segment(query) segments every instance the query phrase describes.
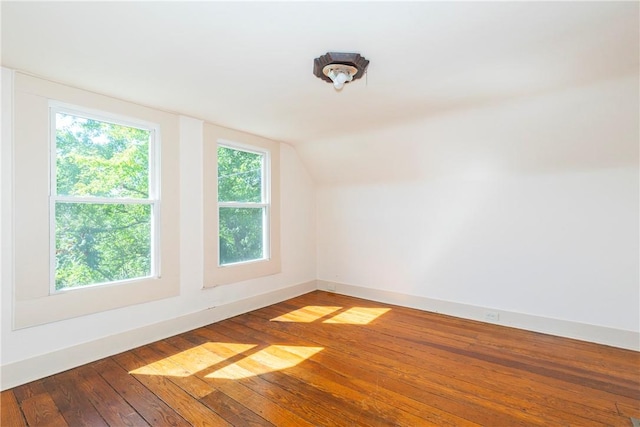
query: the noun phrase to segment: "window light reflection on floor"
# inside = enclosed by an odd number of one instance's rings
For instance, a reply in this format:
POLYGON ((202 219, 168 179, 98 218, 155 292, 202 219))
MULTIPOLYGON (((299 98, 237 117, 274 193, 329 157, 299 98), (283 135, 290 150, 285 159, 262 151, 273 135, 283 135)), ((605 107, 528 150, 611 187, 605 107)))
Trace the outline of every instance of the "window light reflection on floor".
POLYGON ((286 322, 291 322, 310 323, 337 311, 342 309, 342 307, 328 306, 306 306, 300 309, 295 310, 281 316, 271 319, 271 321, 286 322))
POLYGON ((389 308, 380 308, 358 307, 353 307, 343 312, 339 313, 331 318, 323 321, 323 323, 334 324, 342 324, 365 325, 376 319, 390 310, 389 308))
POLYGON ((212 369, 216 370, 205 375, 204 378, 217 379, 241 379, 276 371, 291 368, 308 359, 324 349, 323 347, 280 345, 270 345, 257 351, 257 344, 226 343, 220 342, 209 342, 138 368, 128 373, 136 375, 153 375, 179 377, 186 377, 212 369), (231 358, 240 357, 236 362, 228 363, 231 358), (219 369, 215 369, 216 365, 222 365, 219 369))
MULTIPOLYGON (((210 379, 240 379, 291 368, 312 357, 324 349, 320 347, 293 345, 263 345, 244 343, 216 342, 208 342, 138 368, 128 373, 138 375, 156 375, 176 377, 186 377, 198 374, 210 379)), ((270 320, 276 322, 294 322, 309 323, 318 321, 323 324, 366 325, 370 323, 391 310, 390 308, 372 307, 355 307, 347 308, 336 306, 306 306, 270 320)))
POLYGON ((291 368, 308 359, 317 353, 323 350, 323 347, 291 346, 283 345, 271 345, 266 348, 249 355, 237 362, 224 367, 207 375, 206 378, 232 379, 240 379, 286 369, 291 368))
POLYGON ((213 343, 209 342, 192 348, 128 372, 131 374, 152 375, 156 375, 180 377, 186 377, 215 365, 222 363, 228 359, 248 351, 256 347, 256 344, 222 343, 213 343))
POLYGON ((310 323, 331 315, 337 313, 321 323, 340 324, 366 325, 391 310, 390 308, 358 307, 353 307, 345 310, 343 307, 327 306, 307 306, 290 312, 275 318, 270 321, 285 322, 289 322, 310 323))

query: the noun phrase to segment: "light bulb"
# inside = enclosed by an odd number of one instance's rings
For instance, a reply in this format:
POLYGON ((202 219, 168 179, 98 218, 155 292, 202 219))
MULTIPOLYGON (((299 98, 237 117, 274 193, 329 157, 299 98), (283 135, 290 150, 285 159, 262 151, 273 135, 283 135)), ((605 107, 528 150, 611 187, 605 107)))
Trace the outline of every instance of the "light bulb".
POLYGON ((344 87, 345 82, 349 81, 348 75, 343 72, 339 71, 333 80, 334 85, 335 89, 340 90, 344 87))
MULTIPOLYGON (((345 84, 352 81, 356 78, 360 77, 362 71, 350 62, 346 63, 329 63, 322 68, 322 76, 318 72, 318 64, 316 60, 314 67, 314 74, 323 80, 332 82, 334 86, 335 90, 341 90, 345 84)), ((319 60, 319 58, 315 59, 319 60)))

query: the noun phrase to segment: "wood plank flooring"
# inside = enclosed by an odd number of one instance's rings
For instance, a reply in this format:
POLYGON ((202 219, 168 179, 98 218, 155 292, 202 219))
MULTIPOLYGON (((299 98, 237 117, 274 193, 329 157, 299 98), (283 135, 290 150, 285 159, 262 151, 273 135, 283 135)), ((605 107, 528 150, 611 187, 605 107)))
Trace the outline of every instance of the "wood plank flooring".
POLYGON ((318 291, 173 337, 3 392, 1 398, 1 426, 313 426, 569 426, 632 426, 630 417, 640 418, 640 353, 636 352, 481 323, 318 291))

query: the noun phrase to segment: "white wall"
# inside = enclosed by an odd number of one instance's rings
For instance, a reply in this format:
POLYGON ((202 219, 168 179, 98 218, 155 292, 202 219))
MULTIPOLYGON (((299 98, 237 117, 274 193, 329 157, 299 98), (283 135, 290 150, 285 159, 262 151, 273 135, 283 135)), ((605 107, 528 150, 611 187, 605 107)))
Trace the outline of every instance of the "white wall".
POLYGON ((180 117, 181 213, 181 294, 177 297, 20 330, 12 330, 11 161, 11 82, 2 70, 2 196, 1 343, 2 389, 131 347, 315 288, 315 278, 413 297, 429 299, 596 326, 638 335, 640 318, 639 263, 638 76, 462 111, 452 112, 388 128, 372 127, 369 131, 292 147, 281 144, 282 273, 260 279, 202 290, 202 122, 186 117, 180 117))
MULTIPOLYGON (((281 143, 281 229, 282 273, 267 277, 203 290, 202 265, 203 261, 202 178, 202 125, 200 121, 185 117, 180 118, 181 211, 180 215, 181 293, 177 297, 18 330, 12 330, 12 296, 13 292, 11 226, 12 209, 11 182, 11 72, 3 68, 2 81, 2 236, 1 341, 2 389, 6 388, 169 335, 196 327, 257 306, 269 304, 315 288, 315 203, 314 184, 292 147, 281 143)), ((238 132, 237 139, 242 141, 242 133, 238 132)))
POLYGON ((502 104, 445 114, 402 125, 305 144, 298 149, 318 183, 318 279, 363 288, 530 315, 633 332, 630 347, 640 348, 637 339, 640 328, 639 254, 638 81, 637 75, 595 85, 519 99, 502 104))

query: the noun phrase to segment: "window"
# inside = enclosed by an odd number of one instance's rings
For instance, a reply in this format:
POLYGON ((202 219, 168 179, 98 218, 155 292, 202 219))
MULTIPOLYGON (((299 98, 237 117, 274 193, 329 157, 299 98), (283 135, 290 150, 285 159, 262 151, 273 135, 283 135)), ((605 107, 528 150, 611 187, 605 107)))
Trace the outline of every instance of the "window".
POLYGON ((178 116, 15 72, 14 77, 12 121, 2 115, 3 130, 10 126, 13 163, 11 193, 3 196, 3 203, 12 213, 13 224, 12 231, 14 328, 19 329, 177 296, 180 292, 180 129, 178 116))
POLYGON ((120 122, 53 105, 51 111, 52 170, 50 211, 51 231, 52 292, 93 285, 156 276, 155 226, 159 214, 154 172, 155 130, 147 125, 120 122))
POLYGON ((204 288, 239 282, 279 273, 281 269, 280 248, 280 146, 278 142, 205 123, 203 129, 203 209, 204 288))
POLYGON ((268 219, 269 211, 268 176, 267 172, 269 160, 267 152, 244 149, 219 144, 217 152, 218 168, 218 204, 219 226, 219 266, 242 262, 246 262, 269 259, 269 224, 268 219))

